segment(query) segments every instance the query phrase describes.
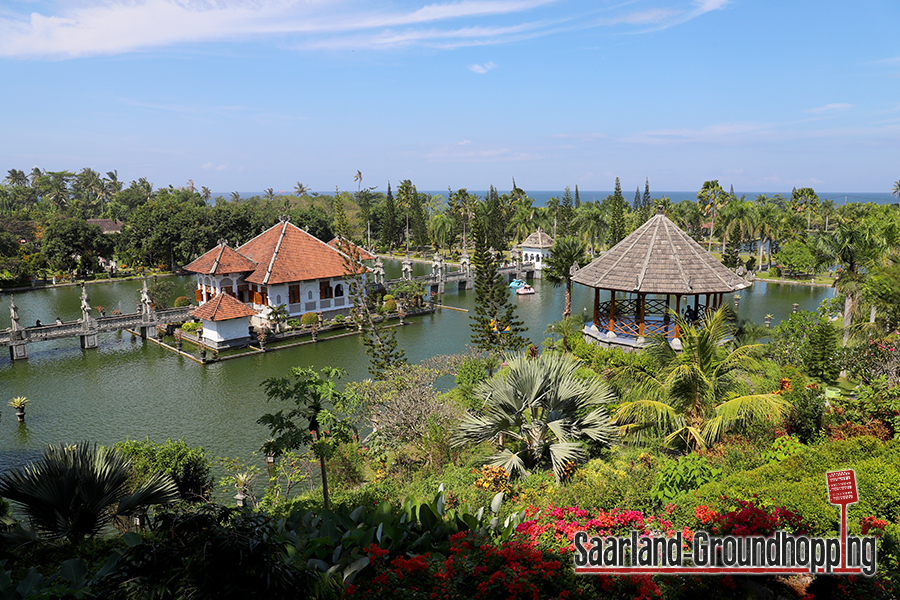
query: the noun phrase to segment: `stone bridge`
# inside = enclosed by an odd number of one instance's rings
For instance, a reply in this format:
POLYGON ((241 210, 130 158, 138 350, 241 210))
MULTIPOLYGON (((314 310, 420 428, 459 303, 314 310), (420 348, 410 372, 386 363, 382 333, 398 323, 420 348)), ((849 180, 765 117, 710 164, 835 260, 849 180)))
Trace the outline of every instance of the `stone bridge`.
POLYGON ((10 356, 12 360, 27 359, 27 344, 32 343, 67 338, 79 337, 82 349, 97 348, 97 334, 129 329, 139 331, 142 338, 146 338, 148 331, 162 324, 179 323, 191 320, 190 313, 197 307, 193 306, 156 310, 152 308, 147 287, 145 279, 141 295, 141 312, 97 317, 91 317, 89 300, 83 283, 81 296, 82 318, 78 320, 23 328, 19 325, 18 310, 13 299, 10 304, 11 327, 0 332, 0 345, 9 347, 10 356))
MULTIPOLYGON (((460 268, 454 271, 449 271, 443 257, 436 253, 431 262, 432 274, 412 277, 412 263, 408 256, 402 261, 402 278, 385 281, 383 264, 379 258, 376 262, 374 268, 375 283, 379 283, 389 287, 394 284, 404 281, 420 281, 434 293, 443 294, 447 284, 457 283, 459 289, 473 289, 475 270, 472 266, 468 255, 465 251, 460 258, 460 268)), ((512 252, 512 264, 499 267, 498 272, 501 276, 520 279, 524 279, 529 276, 533 276, 534 262, 521 262, 519 253, 515 248, 512 252)))

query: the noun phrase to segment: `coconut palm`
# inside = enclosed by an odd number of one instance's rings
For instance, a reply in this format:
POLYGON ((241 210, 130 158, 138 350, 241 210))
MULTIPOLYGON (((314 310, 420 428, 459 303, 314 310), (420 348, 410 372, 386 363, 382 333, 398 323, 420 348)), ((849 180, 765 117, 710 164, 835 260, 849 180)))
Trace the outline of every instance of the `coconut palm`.
POLYGON ((202 186, 201 191, 201 195, 204 201, 208 203, 210 201, 211 197, 211 189, 205 186, 202 186))
POLYGON ((301 197, 309 194, 310 188, 306 185, 300 182, 298 182, 294 189, 295 194, 299 197, 301 197))
POLYGON ((549 457, 556 479, 561 479, 568 465, 588 460, 580 441, 592 440, 610 446, 618 436, 605 407, 614 400, 610 389, 602 379, 582 379, 576 375, 579 365, 578 359, 548 352, 533 360, 522 353, 507 359, 509 370, 479 384, 473 392, 485 404, 480 414, 466 414, 452 438, 453 446, 491 441, 500 450, 487 461, 514 474, 527 473, 549 457))
POLYGON ((862 219, 858 218, 845 218, 839 221, 836 227, 831 231, 822 235, 819 239, 819 250, 836 264, 841 265, 841 270, 833 285, 845 297, 843 346, 847 346, 850 335, 853 317, 863 289, 865 268, 877 265, 890 249, 878 223, 871 219, 862 219))
POLYGON ((899 202, 900 200, 900 180, 899 180, 895 182, 895 183, 891 193, 892 196, 897 196, 899 202))
POLYGON ((594 257, 598 240, 604 239, 607 226, 607 216, 605 212, 601 207, 599 203, 591 202, 586 202, 576 209, 573 225, 585 241, 589 243, 590 252, 590 256, 594 257))
POLYGON ((571 296, 573 269, 577 270, 581 266, 588 262, 584 241, 574 237, 563 237, 558 239, 550 249, 550 255, 546 258, 543 268, 543 277, 556 288, 564 284, 566 289, 563 319, 567 318, 571 313, 571 296))
POLYGON ((711 217, 708 245, 707 251, 711 251, 712 240, 716 217, 719 210, 725 202, 728 196, 719 184, 718 180, 705 181, 697 195, 705 216, 711 217))
POLYGON ((289 317, 289 313, 285 304, 281 303, 276 306, 272 305, 268 306, 269 311, 268 320, 275 324, 275 333, 280 333, 282 324, 286 322, 289 317))
POLYGON ((720 439, 729 429, 743 422, 781 419, 788 407, 782 397, 772 394, 736 395, 741 376, 755 367, 754 351, 759 345, 744 345, 729 349, 723 343, 734 334, 734 328, 727 319, 728 309, 724 307, 693 324, 689 324, 677 314, 673 316, 681 332, 682 351, 677 351, 666 337, 654 337, 644 351, 652 366, 648 369, 632 365, 620 367, 613 371, 614 379, 627 390, 626 399, 631 401, 622 404, 615 415, 625 434, 639 438, 661 435, 668 447, 695 450, 705 449, 720 439))
POLYGON ((232 202, 236 202, 240 201, 241 197, 239 192, 235 191, 234 191, 232 192, 231 193, 231 198, 232 202))
POLYGON ((39 460, 23 467, 0 474, 0 495, 19 504, 29 523, 37 532, 50 539, 65 539, 77 544, 86 537, 95 535, 107 524, 118 517, 133 515, 146 506, 175 502, 179 497, 177 485, 170 476, 158 472, 133 492, 128 488, 132 472, 130 460, 111 449, 86 443, 74 446, 54 445, 46 449, 39 460))

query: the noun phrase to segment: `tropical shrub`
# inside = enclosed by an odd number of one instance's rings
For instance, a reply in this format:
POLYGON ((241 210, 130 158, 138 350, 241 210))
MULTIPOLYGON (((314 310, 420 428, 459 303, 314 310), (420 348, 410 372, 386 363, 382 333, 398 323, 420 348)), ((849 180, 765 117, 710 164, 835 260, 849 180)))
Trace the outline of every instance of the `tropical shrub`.
POLYGON ((177 441, 169 439, 164 443, 160 444, 148 440, 140 441, 129 441, 117 443, 113 448, 131 461, 131 467, 134 472, 133 480, 135 488, 157 473, 163 473, 172 477, 178 487, 181 498, 185 500, 197 500, 208 499, 212 488, 211 461, 202 447, 190 447, 183 438, 177 441))
POLYGON ((713 467, 705 457, 695 454, 687 454, 674 461, 667 462, 658 473, 656 482, 649 496, 660 506, 667 505, 684 492, 695 489, 706 483, 715 480, 723 474, 721 470, 713 467))
POLYGON ((608 447, 618 436, 606 410, 613 398, 608 386, 601 379, 583 379, 575 376, 580 362, 569 356, 546 353, 534 360, 521 353, 507 359, 509 370, 479 384, 474 393, 484 404, 483 414, 465 414, 453 437, 453 446, 490 441, 498 446, 498 452, 487 459, 488 463, 516 474, 526 473, 548 460, 558 481, 564 480, 564 472, 569 462, 582 463, 589 457, 581 444, 589 440, 608 447))
POLYGON ((300 324, 304 326, 312 326, 318 324, 318 317, 317 313, 313 312, 308 312, 301 315, 300 324))
POLYGON ((884 376, 890 386, 900 385, 900 335, 893 334, 881 339, 873 339, 861 344, 844 349, 841 365, 852 378, 860 380, 865 383, 870 383, 879 377, 884 376))
POLYGON ((787 423, 788 432, 797 436, 802 443, 809 443, 819 434, 823 427, 825 406, 824 396, 821 388, 813 383, 802 387, 794 387, 782 395, 791 405, 787 423))
POLYGON ((300 326, 301 324, 299 320, 295 318, 290 318, 292 319, 288 319, 286 323, 288 327, 294 329, 300 326))
POLYGON ((777 395, 769 393, 742 395, 744 373, 755 369, 758 363, 754 355, 759 345, 744 345, 733 348, 722 346, 735 330, 729 319, 729 309, 724 307, 708 315, 699 323, 688 323, 677 314, 675 319, 682 332, 681 342, 683 347, 679 352, 665 337, 654 337, 643 352, 649 360, 650 369, 627 365, 614 369, 616 381, 626 391, 625 402, 619 405, 615 418, 627 435, 639 441, 651 438, 662 438, 665 445, 672 448, 698 450, 706 449, 732 430, 750 423, 769 423, 780 420, 786 411, 787 403, 777 395))
POLYGON ((190 299, 185 296, 180 296, 175 299, 173 306, 177 308, 177 307, 181 307, 190 306, 191 302, 190 299))
POLYGON ((193 334, 197 334, 202 328, 202 323, 186 322, 181 325, 181 330, 187 333, 193 334))
POLYGON ((38 460, 18 469, 0 473, 0 495, 18 504, 30 525, 41 535, 49 539, 66 539, 73 543, 79 543, 85 538, 95 535, 108 523, 120 516, 132 515, 149 505, 169 503, 178 499, 178 487, 170 476, 160 473, 152 475, 133 492, 128 485, 132 472, 129 460, 112 449, 99 447, 94 444, 83 443, 74 446, 52 445, 46 449, 38 460))
POLYGON ((385 312, 393 312, 397 310, 397 302, 393 298, 389 300, 385 300, 382 307, 385 312))
POLYGON ((789 435, 784 435, 776 439, 772 444, 770 449, 762 454, 762 457, 765 462, 779 462, 784 460, 789 457, 805 451, 808 447, 796 438, 789 435))

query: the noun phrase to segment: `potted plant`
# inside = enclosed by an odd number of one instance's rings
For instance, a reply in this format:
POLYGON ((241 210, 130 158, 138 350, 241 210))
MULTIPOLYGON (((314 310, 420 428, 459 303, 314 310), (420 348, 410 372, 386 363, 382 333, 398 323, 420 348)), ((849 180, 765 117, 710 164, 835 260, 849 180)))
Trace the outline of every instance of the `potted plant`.
POLYGON ((25 421, 25 405, 29 402, 27 398, 23 396, 19 396, 21 397, 16 397, 10 400, 9 405, 15 409, 17 418, 20 423, 25 421))

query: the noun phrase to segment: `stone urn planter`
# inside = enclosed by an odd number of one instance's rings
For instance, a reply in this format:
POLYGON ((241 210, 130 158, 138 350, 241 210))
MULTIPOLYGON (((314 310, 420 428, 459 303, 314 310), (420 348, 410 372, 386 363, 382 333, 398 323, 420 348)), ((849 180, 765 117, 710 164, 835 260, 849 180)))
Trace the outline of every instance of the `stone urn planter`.
POLYGON ((25 420, 25 405, 29 402, 26 397, 22 396, 23 397, 15 397, 9 402, 9 406, 15 409, 16 415, 19 423, 23 423, 25 420))

